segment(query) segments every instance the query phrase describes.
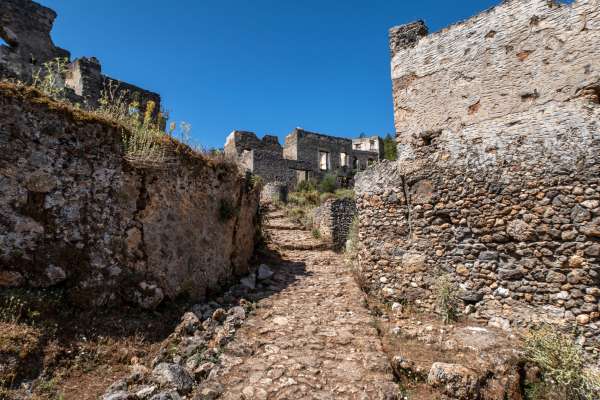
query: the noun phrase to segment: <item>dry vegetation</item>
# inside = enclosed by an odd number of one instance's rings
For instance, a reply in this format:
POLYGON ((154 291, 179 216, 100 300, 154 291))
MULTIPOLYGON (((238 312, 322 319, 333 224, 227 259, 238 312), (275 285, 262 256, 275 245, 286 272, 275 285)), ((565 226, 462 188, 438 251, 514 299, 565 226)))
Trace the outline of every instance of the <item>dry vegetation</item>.
POLYGON ((318 184, 309 180, 300 182, 295 191, 289 194, 287 204, 278 203, 278 205, 290 220, 308 230, 312 231, 314 236, 318 239, 320 234, 314 228, 315 209, 329 199, 342 198, 354 198, 354 191, 350 189, 338 188, 334 175, 327 175, 318 184))
POLYGON ((13 289, 0 293, 0 399, 31 399, 46 400, 69 399, 97 399, 116 378, 125 375, 135 360, 150 361, 176 325, 185 309, 185 301, 162 306, 152 312, 131 308, 121 308, 117 310, 81 310, 70 305, 60 289, 27 290, 13 289))
POLYGON ((191 125, 183 121, 179 123, 171 122, 167 130, 168 113, 163 110, 156 110, 156 104, 150 101, 142 105, 137 94, 120 89, 115 81, 107 80, 97 107, 69 102, 65 85, 65 75, 67 71, 67 59, 56 59, 43 64, 34 74, 31 86, 21 82, 3 80, 0 84, 4 92, 29 97, 34 103, 45 104, 52 109, 70 114, 78 120, 108 124, 120 128, 126 160, 141 166, 147 165, 160 166, 183 156, 193 159, 199 159, 215 164, 227 164, 235 167, 235 162, 226 158, 223 152, 217 149, 206 149, 194 143, 190 137, 191 125))

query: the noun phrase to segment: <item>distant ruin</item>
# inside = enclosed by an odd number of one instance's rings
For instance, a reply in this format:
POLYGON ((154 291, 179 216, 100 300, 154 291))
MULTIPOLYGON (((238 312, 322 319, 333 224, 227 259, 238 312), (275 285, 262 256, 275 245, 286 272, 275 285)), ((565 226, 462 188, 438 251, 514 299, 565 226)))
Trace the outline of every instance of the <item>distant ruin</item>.
POLYGON ((71 61, 69 51, 55 46, 50 35, 56 15, 55 11, 29 0, 1 0, 0 5, 0 36, 8 45, 0 45, 0 78, 17 80, 26 83, 31 83, 35 74, 44 68, 44 64, 59 59, 66 59, 68 64, 65 76, 57 76, 60 85, 64 86, 67 98, 72 102, 86 108, 94 108, 98 106, 98 102, 101 97, 101 92, 109 86, 113 93, 122 93, 130 102, 137 101, 141 109, 145 109, 147 102, 152 101, 155 105, 155 114, 160 110, 161 99, 158 94, 142 89, 134 85, 114 79, 102 74, 100 61, 93 57, 89 58, 85 57, 71 61))
POLYGON ((354 172, 366 169, 370 164, 383 159, 383 144, 381 138, 376 136, 354 139, 341 138, 308 131, 296 127, 290 134, 286 136, 284 146, 281 146, 276 136, 266 135, 262 139, 258 139, 255 133, 243 131, 233 131, 227 138, 224 149, 226 154, 237 159, 245 169, 261 177, 267 183, 279 182, 293 189, 300 181, 313 180, 318 181, 328 174, 333 174, 341 181, 348 182, 352 177, 354 172))

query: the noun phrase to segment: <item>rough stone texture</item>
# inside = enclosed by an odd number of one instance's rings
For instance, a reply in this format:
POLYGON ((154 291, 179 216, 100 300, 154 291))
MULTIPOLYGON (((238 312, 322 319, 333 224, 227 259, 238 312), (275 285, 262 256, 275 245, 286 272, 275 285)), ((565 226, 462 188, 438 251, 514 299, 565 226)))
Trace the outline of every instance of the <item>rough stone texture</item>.
POLYGON ((287 184, 279 182, 270 182, 265 184, 261 191, 261 203, 265 203, 277 201, 287 203, 289 189, 287 184))
MULTIPOLYGON (((404 37, 406 29, 392 29, 392 71, 399 163, 382 163, 357 177, 357 203, 360 215, 361 267, 372 288, 383 297, 403 299, 430 310, 434 309, 432 288, 440 275, 450 275, 473 318, 481 318, 505 329, 545 321, 561 326, 578 324, 587 339, 598 339, 600 283, 599 249, 600 147, 598 92, 600 87, 600 50, 599 46, 600 8, 597 1, 578 0, 568 5, 539 0, 508 1, 467 21, 425 37, 404 37)), ((593 348, 593 341, 586 341, 587 349, 593 348)), ((418 28, 419 36, 427 31, 418 28)))
POLYGON ((224 150, 228 156, 238 160, 245 169, 261 177, 267 182, 274 182, 285 183, 289 188, 293 188, 301 181, 309 179, 318 180, 328 173, 334 173, 344 184, 348 184, 353 171, 364 169, 372 163, 382 158, 383 146, 381 139, 377 137, 354 139, 339 138, 307 131, 300 129, 296 129, 286 137, 283 148, 275 136, 266 135, 260 140, 253 132, 239 131, 234 131, 227 137, 224 150), (320 152, 327 152, 329 159, 327 170, 321 170, 319 162, 320 152), (341 165, 341 152, 347 155, 346 166, 341 165))
POLYGON ((70 58, 69 52, 54 45, 50 36, 50 32, 57 15, 54 11, 29 0, 3 0, 0 4, 0 36, 9 46, 0 45, 0 76, 18 77, 29 82, 35 67, 55 58, 70 58))
MULTIPOLYGON (((30 0, 1 0, 0 5, 0 36, 9 46, 0 45, 0 78, 12 78, 28 83, 32 81, 34 74, 43 70, 43 64, 61 57, 71 62, 69 52, 55 46, 50 35, 56 15, 54 11, 30 0)), ((94 108, 98 106, 98 101, 101 97, 101 91, 108 89, 110 84, 113 95, 117 96, 120 91, 128 102, 138 101, 141 109, 145 109, 148 101, 153 101, 155 105, 155 117, 160 109, 160 95, 150 92, 133 85, 113 79, 102 74, 100 63, 96 58, 84 58, 69 63, 67 72, 65 76, 57 76, 57 84, 65 87, 66 91, 65 96, 73 102, 85 107, 94 108)))
POLYGON ((208 290, 218 290, 235 275, 246 273, 254 245, 254 236, 259 194, 231 163, 215 163, 180 146, 173 145, 173 154, 168 165, 151 167, 138 166, 125 161, 122 143, 122 128, 25 91, 3 83, 0 88, 0 263, 2 288, 20 285, 45 287, 61 283, 75 301, 86 304, 102 305, 123 300, 134 301, 146 307, 153 307, 163 299, 188 292, 193 298, 202 298, 208 290), (235 210, 224 218, 221 209, 225 208, 235 210))
POLYGON ((355 200, 344 198, 342 199, 330 199, 325 202, 315 210, 314 224, 316 229, 321 233, 321 239, 332 242, 335 249, 343 249, 347 240, 351 225, 357 213, 355 200))

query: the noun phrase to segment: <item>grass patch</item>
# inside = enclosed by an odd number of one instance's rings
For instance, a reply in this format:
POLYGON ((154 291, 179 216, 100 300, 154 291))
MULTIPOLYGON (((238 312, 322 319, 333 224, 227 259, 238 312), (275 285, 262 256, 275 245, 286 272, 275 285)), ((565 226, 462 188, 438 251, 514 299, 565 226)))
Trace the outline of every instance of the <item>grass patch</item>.
POLYGON ((317 239, 321 239, 322 236, 320 231, 316 228, 313 228, 311 232, 313 237, 313 238, 317 239))

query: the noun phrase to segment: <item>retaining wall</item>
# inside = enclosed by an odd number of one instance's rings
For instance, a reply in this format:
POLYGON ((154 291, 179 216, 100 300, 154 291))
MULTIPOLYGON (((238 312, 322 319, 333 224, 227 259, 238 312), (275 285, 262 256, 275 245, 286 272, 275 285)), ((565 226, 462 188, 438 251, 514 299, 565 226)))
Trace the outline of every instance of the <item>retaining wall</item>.
POLYGON ((101 306, 130 300, 150 309, 166 298, 172 299, 183 293, 200 300, 210 290, 218 290, 235 276, 246 273, 254 247, 254 236, 259 194, 239 172, 233 163, 215 162, 189 150, 186 146, 170 143, 168 161, 155 165, 136 165, 124 159, 122 127, 48 100, 36 92, 0 84, 0 239, 0 288, 25 286, 36 287, 60 286, 66 289, 72 300, 79 304, 101 306))

